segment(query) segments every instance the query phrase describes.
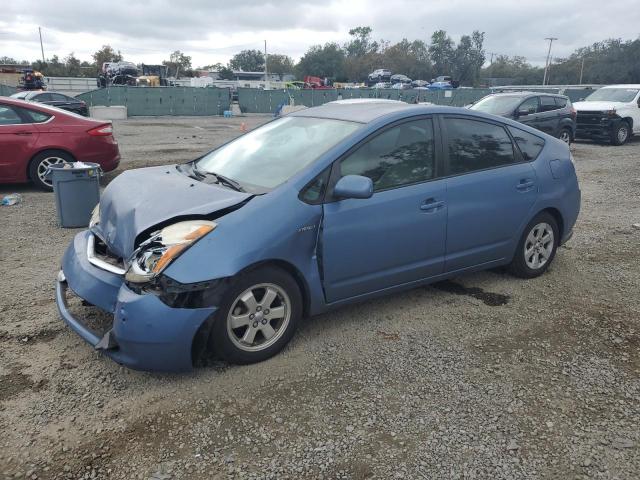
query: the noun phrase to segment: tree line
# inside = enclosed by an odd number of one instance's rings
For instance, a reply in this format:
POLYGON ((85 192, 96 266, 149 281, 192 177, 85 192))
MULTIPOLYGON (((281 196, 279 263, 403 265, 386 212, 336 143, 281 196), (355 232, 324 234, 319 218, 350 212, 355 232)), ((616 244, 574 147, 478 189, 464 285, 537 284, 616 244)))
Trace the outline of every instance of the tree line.
MULTIPOLYGON (((374 40, 371 27, 360 26, 350 30, 348 40, 343 45, 333 42, 311 46, 297 63, 289 56, 276 53, 267 55, 267 71, 278 75, 291 74, 300 79, 307 75, 329 78, 334 81, 365 82, 368 74, 378 68, 386 68, 395 73, 402 73, 413 79, 429 80, 440 75, 450 75, 465 86, 478 86, 486 84, 489 79, 499 79, 511 84, 542 84, 544 67, 531 65, 524 56, 498 55, 487 64, 484 46, 485 32, 475 31, 468 35, 462 35, 457 43, 443 30, 434 31, 429 41, 404 39, 394 44, 384 40, 374 40)), ((634 40, 608 39, 578 49, 568 57, 552 59, 549 72, 549 84, 608 83, 640 83, 640 38, 634 40)), ((216 70, 222 79, 234 79, 233 70, 264 71, 265 57, 261 50, 249 49, 235 54, 226 65, 220 63, 193 68, 190 56, 176 50, 162 63, 168 67, 170 76, 195 76, 198 70, 216 70)), ((124 60, 121 52, 106 45, 92 55, 93 62, 79 61, 72 52, 61 61, 56 55, 46 61, 20 62, 8 57, 0 57, 0 62, 29 65, 49 76, 77 76, 92 77, 96 75, 103 62, 124 60)))

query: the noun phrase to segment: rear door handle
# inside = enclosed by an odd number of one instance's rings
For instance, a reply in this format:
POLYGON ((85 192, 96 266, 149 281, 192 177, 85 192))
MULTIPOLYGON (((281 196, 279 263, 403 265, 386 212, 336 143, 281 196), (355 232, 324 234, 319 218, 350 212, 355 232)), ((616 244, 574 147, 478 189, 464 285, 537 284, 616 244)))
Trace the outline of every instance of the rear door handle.
POLYGON ((531 190, 534 186, 535 184, 533 180, 529 179, 521 179, 519 183, 517 184, 516 189, 520 191, 527 191, 531 190))
POLYGON ((19 131, 14 133, 15 135, 26 136, 31 135, 34 133, 27 131, 19 131))
POLYGON ((420 206, 420 210, 421 210, 427 213, 431 213, 436 211, 444 207, 445 203, 444 201, 437 201, 437 200, 433 198, 428 198, 430 199, 425 200, 423 204, 420 206))

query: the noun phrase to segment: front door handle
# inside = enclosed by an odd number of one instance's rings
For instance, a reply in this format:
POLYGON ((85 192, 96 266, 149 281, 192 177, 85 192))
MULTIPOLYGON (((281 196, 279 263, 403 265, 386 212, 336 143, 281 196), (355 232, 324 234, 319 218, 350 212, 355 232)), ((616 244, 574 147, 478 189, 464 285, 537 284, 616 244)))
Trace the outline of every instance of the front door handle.
POLYGON ((519 183, 516 185, 516 189, 520 191, 525 192, 531 190, 534 186, 535 184, 533 180, 529 179, 521 179, 519 183))
POLYGON ((436 211, 444 207, 445 203, 444 201, 439 201, 434 198, 430 198, 426 200, 420 206, 420 210, 421 210, 427 213, 431 213, 436 211))

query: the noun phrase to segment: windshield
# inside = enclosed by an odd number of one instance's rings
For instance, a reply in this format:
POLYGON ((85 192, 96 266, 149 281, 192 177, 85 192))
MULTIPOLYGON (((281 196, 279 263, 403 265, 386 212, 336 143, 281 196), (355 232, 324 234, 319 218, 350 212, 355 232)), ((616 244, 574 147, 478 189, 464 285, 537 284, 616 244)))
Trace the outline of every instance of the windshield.
POLYGON ((244 187, 264 189, 272 189, 286 181, 325 152, 362 126, 360 123, 329 119, 302 117, 283 117, 248 133, 229 143, 209 153, 196 162, 198 170, 222 175, 239 183, 244 187))
POLYGON ((598 101, 627 102, 631 102, 639 92, 639 89, 627 88, 602 88, 589 95, 584 101, 598 101))
POLYGON ((483 112, 497 115, 501 115, 513 112, 522 101, 522 97, 512 96, 487 96, 470 107, 471 109, 483 112))

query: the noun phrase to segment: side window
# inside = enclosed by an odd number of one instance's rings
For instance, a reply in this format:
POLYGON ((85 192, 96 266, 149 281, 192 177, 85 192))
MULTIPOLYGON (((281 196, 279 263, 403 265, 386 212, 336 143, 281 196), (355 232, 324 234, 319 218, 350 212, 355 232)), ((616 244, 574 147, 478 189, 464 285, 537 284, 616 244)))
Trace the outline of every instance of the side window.
POLYGON ((388 129, 365 143, 347 157, 341 161, 340 168, 341 175, 361 175, 371 178, 376 191, 422 182, 433 178, 435 173, 435 154, 433 125, 431 119, 423 119, 406 122, 388 129))
POLYGON ((48 120, 52 116, 45 113, 33 110, 20 108, 23 117, 29 118, 33 123, 42 123, 48 120))
POLYGON ((540 99, 540 112, 546 112, 558 109, 559 108, 556 104, 554 97, 546 96, 541 96, 540 99))
POLYGON ((538 97, 531 97, 522 102, 518 108, 518 111, 522 114, 524 111, 528 114, 535 114, 538 110, 538 97))
POLYGON ((22 124, 23 122, 22 118, 18 114, 14 109, 6 106, 0 105, 0 125, 9 125, 22 124))
POLYGON ((481 121, 458 118, 446 118, 445 122, 448 142, 448 174, 453 175, 502 166, 514 163, 515 159, 512 141, 503 127, 481 121))
POLYGON ((36 101, 41 102, 51 101, 52 99, 51 94, 49 93, 43 93, 31 98, 36 101))
POLYGON ((525 160, 530 161, 535 159, 543 148, 545 143, 543 139, 537 136, 516 128, 509 126, 508 128, 515 140, 525 160))
POLYGON ((299 195, 299 198, 306 203, 311 204, 317 204, 323 201, 324 196, 329 179, 331 167, 328 167, 303 188, 299 195))
POLYGON ((568 102, 570 107, 571 105, 567 98, 558 97, 554 97, 555 102, 558 108, 563 108, 567 106, 567 104, 568 102))
POLYGON ((54 101, 62 101, 64 102, 69 101, 69 97, 66 96, 61 94, 54 93, 50 93, 51 99, 54 101))

